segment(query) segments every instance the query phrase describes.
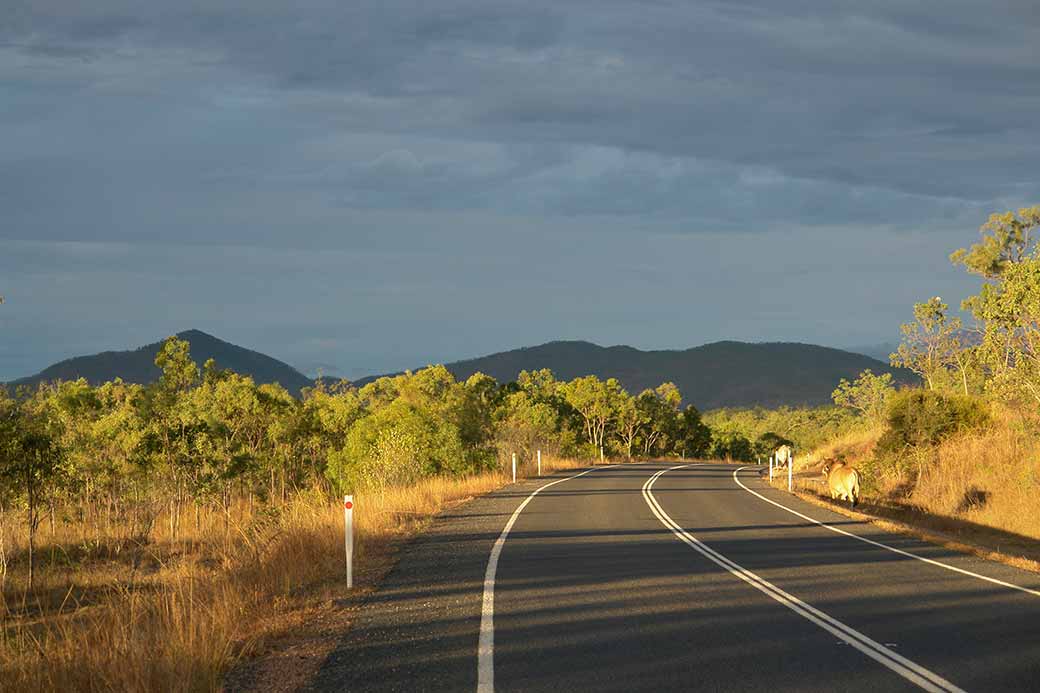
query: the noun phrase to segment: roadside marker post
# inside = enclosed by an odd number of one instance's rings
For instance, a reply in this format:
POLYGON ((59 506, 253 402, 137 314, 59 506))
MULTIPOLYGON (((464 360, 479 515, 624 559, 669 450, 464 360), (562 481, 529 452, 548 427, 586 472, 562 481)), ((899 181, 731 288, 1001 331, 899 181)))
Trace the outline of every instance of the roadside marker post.
POLYGON ((793 451, 793 446, 787 463, 788 469, 788 489, 790 493, 793 489, 793 462, 794 458, 793 451))
POLYGON ((537 473, 539 477, 542 475, 541 468, 541 464, 542 458, 541 451, 540 448, 537 452, 537 473))
POLYGON ((601 465, 604 461, 604 454, 602 444, 599 449, 599 461, 601 465))
POLYGON ((344 500, 345 538, 346 572, 347 588, 351 590, 353 583, 352 569, 353 549, 353 495, 345 495, 344 500))
POLYGON ((512 455, 512 477, 513 483, 516 483, 517 462, 516 455, 515 451, 512 455))
POLYGON ((774 471, 774 454, 771 454, 769 458, 769 479, 771 483, 773 481, 774 471))

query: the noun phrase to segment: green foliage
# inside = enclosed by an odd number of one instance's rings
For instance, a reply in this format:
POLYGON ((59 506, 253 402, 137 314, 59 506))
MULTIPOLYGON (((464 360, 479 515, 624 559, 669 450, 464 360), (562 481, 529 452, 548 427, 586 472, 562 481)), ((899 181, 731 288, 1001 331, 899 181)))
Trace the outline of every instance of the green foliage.
POLYGON ((771 431, 768 431, 757 438, 754 442, 753 449, 757 458, 766 458, 773 454, 777 449, 784 445, 791 446, 795 445, 794 441, 779 435, 771 431))
POLYGON ((647 389, 640 393, 635 402, 635 407, 638 413, 646 423, 640 437, 643 453, 647 458, 670 452, 680 436, 679 408, 682 398, 678 389, 672 382, 666 382, 654 389, 647 389))
MULTIPOLYGON (((770 433, 788 443, 793 443, 797 451, 810 450, 842 434, 863 426, 863 419, 850 410, 834 406, 813 408, 797 407, 781 407, 777 409, 720 409, 705 413, 704 421, 714 432, 727 431, 738 433, 750 441, 757 441, 770 433)), ((762 447, 755 451, 765 457, 773 449, 762 447)))
POLYGON ((968 394, 968 382, 974 361, 971 357, 972 350, 966 339, 960 319, 947 317, 948 307, 940 297, 934 297, 925 302, 915 304, 913 309, 915 321, 901 326, 903 339, 896 353, 890 355, 892 365, 907 368, 922 377, 930 389, 951 389, 957 387, 958 381, 964 394, 968 394), (957 375, 956 380, 949 377, 954 371, 957 375))
POLYGON ((688 405, 680 414, 674 436, 671 452, 686 457, 700 458, 706 456, 711 445, 712 437, 710 428, 703 422, 700 412, 692 405, 688 405))
POLYGON ((586 440, 597 448, 604 448, 608 424, 615 419, 627 396, 617 380, 613 378, 603 381, 595 376, 584 376, 560 385, 560 391, 567 402, 582 418, 586 440))
POLYGON ((1040 224, 1040 205, 1029 208, 1022 208, 1017 212, 993 213, 981 228, 982 240, 968 249, 959 249, 949 257, 954 264, 963 264, 968 271, 982 276, 988 279, 994 279, 1001 276, 1009 266, 1022 261, 1035 250, 1033 232, 1040 224))
POLYGON ((174 336, 166 339, 155 359, 155 365, 161 369, 162 375, 159 382, 162 388, 171 392, 180 392, 185 391, 195 384, 199 377, 199 370, 190 356, 189 351, 190 347, 189 343, 174 336))
POLYGON ((963 264, 970 272, 981 275, 986 281, 978 295, 967 298, 961 307, 972 311, 979 324, 982 340, 978 346, 960 344, 953 351, 962 374, 962 392, 983 391, 995 399, 1035 411, 1040 409, 1040 335, 1040 247, 1036 242, 1035 232, 1040 225, 1040 206, 992 215, 981 229, 982 240, 970 248, 956 251, 950 258, 956 264, 963 264))
POLYGON ((888 430, 884 433, 877 446, 878 452, 882 454, 901 454, 912 448, 920 448, 937 444, 954 433, 980 427, 986 424, 989 418, 986 408, 979 400, 961 395, 946 394, 924 389, 911 389, 899 392, 892 398, 887 413, 888 430))
POLYGON ((330 453, 327 473, 341 491, 350 492, 362 488, 376 488, 411 483, 423 477, 440 473, 457 474, 466 471, 464 450, 458 428, 450 422, 429 415, 403 399, 398 399, 359 421, 348 434, 345 446, 330 453))
POLYGON ((889 399, 895 392, 892 382, 891 374, 874 375, 869 369, 862 372, 858 378, 851 383, 847 379, 842 379, 832 395, 835 404, 859 413, 872 423, 879 423, 883 420, 889 399))
POLYGON ((978 351, 980 361, 988 373, 987 391, 996 398, 1035 409, 1040 408, 1040 258, 1030 257, 1017 263, 1006 265, 998 283, 985 285, 971 304, 978 319, 986 325, 984 341, 978 351))
POLYGON ((725 459, 750 462, 754 460, 754 449, 750 440, 739 432, 731 431, 717 431, 713 434, 709 448, 709 457, 717 459, 725 459))
POLYGON ((565 455, 577 454, 577 433, 580 427, 580 417, 562 395, 562 386, 548 369, 533 372, 521 371, 516 382, 505 385, 500 389, 499 398, 500 403, 494 413, 496 437, 496 442, 505 463, 505 456, 515 451, 524 459, 531 459, 539 449, 552 454, 565 455))

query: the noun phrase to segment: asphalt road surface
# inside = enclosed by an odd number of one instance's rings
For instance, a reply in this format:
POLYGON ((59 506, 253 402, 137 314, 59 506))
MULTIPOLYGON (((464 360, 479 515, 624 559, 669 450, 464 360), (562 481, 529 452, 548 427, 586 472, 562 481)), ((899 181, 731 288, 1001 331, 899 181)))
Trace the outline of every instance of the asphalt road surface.
POLYGON ((951 551, 919 540, 887 533, 771 489, 759 479, 758 469, 721 464, 636 464, 574 471, 512 485, 441 517, 427 534, 412 543, 314 682, 314 690, 361 691, 599 691, 674 690, 737 691, 1040 691, 1040 576, 951 551))

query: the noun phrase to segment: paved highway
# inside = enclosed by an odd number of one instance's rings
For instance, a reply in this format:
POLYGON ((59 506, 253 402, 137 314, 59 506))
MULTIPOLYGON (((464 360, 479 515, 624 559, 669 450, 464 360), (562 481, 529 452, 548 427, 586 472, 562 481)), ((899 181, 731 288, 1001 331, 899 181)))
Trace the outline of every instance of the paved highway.
POLYGON ((1040 576, 953 552, 916 539, 888 533, 800 501, 761 482, 757 469, 721 464, 634 464, 563 473, 550 478, 525 481, 479 499, 438 520, 426 535, 412 543, 314 682, 314 690, 449 691, 694 690, 743 691, 1019 691, 1040 690, 1040 576))

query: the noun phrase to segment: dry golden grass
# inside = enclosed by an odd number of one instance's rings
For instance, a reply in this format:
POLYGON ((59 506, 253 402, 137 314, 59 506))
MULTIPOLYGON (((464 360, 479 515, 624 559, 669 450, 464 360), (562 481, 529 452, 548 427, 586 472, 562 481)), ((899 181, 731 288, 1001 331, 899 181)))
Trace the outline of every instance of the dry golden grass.
POLYGON ((853 463, 867 458, 873 454, 874 447, 884 431, 884 427, 879 425, 866 428, 849 431, 833 439, 813 450, 807 455, 801 456, 796 456, 795 465, 796 470, 801 469, 816 468, 822 465, 823 460, 830 458, 846 459, 853 463))
POLYGON ((910 499, 916 506, 935 514, 955 516, 965 520, 1040 540, 1040 516, 1037 511, 1040 491, 1040 441, 1004 422, 982 432, 963 435, 947 441, 928 453, 930 458, 923 461, 910 499))
MULTIPOLYGON (((264 630, 263 621, 283 603, 309 590, 344 596, 342 505, 316 491, 301 493, 275 512, 240 503, 235 509, 230 541, 224 535, 224 515, 203 510, 197 532, 193 510, 181 518, 182 535, 175 542, 168 532, 168 517, 156 522, 147 542, 129 544, 124 537, 98 536, 96 528, 58 522, 52 536, 45 525, 41 532, 41 563, 36 590, 23 601, 24 579, 14 564, 4 587, 3 623, 0 632, 0 679, 5 690, 118 691, 212 691, 220 689, 222 676, 236 657, 249 653, 264 630)), ((359 567, 386 555, 392 542, 417 530, 441 509, 504 485, 509 479, 503 473, 489 473, 460 479, 431 478, 411 486, 355 495, 355 562, 359 567)), ((5 525, 7 554, 16 554, 25 541, 11 522, 5 525)), ((545 458, 542 471, 582 466, 574 461, 545 458)), ((358 571, 357 587, 380 573, 358 571)))
MULTIPOLYGON (((825 458, 843 458, 868 475, 863 484, 864 511, 887 518, 904 530, 910 526, 935 533, 929 536, 957 549, 972 545, 974 553, 1035 571, 1039 565, 1040 549, 1034 540, 1040 539, 1040 515, 1037 511, 1037 498, 1040 493, 1040 440, 1032 427, 1010 413, 996 407, 992 423, 986 429, 959 434, 933 447, 909 453, 901 468, 874 464, 874 447, 884 430, 880 427, 847 434, 816 449, 796 464, 795 490, 818 497, 827 496, 826 487, 819 470, 825 458)), ((786 488, 784 479, 776 483, 786 488)))

